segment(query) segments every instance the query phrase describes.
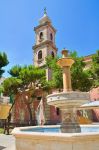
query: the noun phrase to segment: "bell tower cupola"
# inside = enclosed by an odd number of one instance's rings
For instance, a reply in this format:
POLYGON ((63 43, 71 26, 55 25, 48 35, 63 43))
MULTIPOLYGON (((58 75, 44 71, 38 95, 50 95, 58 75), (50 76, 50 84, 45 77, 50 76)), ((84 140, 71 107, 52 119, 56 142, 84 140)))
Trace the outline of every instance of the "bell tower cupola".
POLYGON ((33 46, 34 60, 34 66, 41 67, 43 67, 45 65, 46 61, 46 57, 50 55, 52 55, 52 57, 56 56, 57 54, 57 49, 55 43, 55 38, 56 30, 52 25, 52 23, 50 19, 47 14, 46 9, 45 7, 44 12, 44 14, 42 18, 39 21, 39 25, 36 27, 34 27, 35 35, 35 45, 33 46))

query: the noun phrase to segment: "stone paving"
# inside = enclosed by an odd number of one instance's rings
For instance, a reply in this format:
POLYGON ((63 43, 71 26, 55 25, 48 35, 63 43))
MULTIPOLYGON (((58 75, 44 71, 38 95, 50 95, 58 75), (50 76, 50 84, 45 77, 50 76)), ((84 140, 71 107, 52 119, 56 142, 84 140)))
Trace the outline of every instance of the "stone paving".
POLYGON ((14 136, 10 135, 8 135, 0 134, 0 150, 16 150, 15 147, 15 140, 14 136))

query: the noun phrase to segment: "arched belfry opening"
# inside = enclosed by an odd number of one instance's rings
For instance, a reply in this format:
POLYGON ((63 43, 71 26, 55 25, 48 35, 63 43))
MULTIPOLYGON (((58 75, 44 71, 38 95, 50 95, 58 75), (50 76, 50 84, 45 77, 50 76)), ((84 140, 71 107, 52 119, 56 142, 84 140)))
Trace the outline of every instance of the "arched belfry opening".
POLYGON ((38 53, 38 60, 42 59, 42 51, 41 49, 38 53))
POLYGON ((41 41, 43 38, 43 32, 40 32, 40 33, 39 37, 41 41))
POLYGON ((53 41, 53 35, 54 34, 50 33, 50 40, 53 41))

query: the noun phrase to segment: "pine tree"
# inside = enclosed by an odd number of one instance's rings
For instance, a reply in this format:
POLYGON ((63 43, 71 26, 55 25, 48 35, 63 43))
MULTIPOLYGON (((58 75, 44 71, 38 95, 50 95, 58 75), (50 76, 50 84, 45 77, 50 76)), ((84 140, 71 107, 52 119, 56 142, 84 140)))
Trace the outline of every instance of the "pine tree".
POLYGON ((0 78, 1 78, 3 73, 5 72, 3 68, 4 67, 10 62, 8 61, 6 53, 3 52, 2 54, 0 51, 0 78))

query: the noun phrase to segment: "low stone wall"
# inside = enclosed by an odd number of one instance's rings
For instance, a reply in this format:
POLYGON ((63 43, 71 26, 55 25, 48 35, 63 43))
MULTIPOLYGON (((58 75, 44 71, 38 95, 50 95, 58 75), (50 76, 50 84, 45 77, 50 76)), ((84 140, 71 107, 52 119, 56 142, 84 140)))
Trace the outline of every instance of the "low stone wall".
POLYGON ((50 133, 32 132, 25 132, 20 130, 26 128, 15 128, 12 133, 15 136, 16 140, 16 150, 99 150, 99 133, 94 133, 96 132, 90 133, 68 133, 70 134, 64 133, 50 133))

